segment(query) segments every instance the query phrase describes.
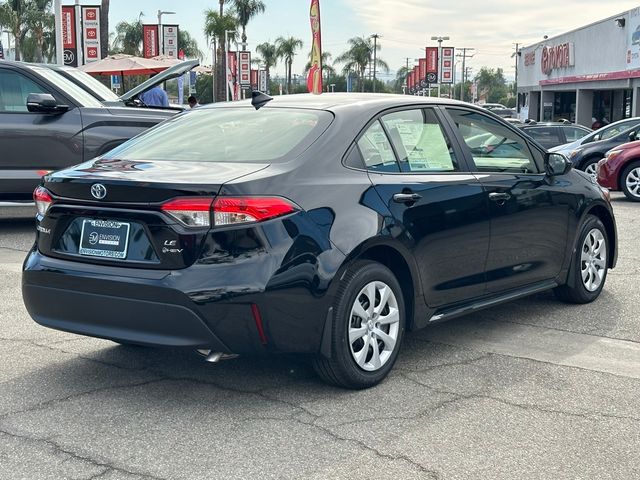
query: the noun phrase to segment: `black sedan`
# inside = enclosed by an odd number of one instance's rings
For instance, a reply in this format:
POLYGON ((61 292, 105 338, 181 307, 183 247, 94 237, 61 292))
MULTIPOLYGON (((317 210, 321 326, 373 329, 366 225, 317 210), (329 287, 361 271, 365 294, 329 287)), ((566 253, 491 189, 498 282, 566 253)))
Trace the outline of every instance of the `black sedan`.
POLYGON ((607 192, 572 167, 563 156, 548 153, 517 129, 483 109, 449 100, 387 95, 329 94, 320 96, 294 95, 272 99, 257 94, 253 102, 218 104, 175 117, 95 160, 49 175, 34 194, 38 209, 36 243, 23 264, 23 299, 34 321, 51 328, 128 343, 198 349, 214 362, 225 354, 258 354, 289 352, 312 355, 317 373, 328 382, 350 388, 367 388, 381 381, 393 367, 406 332, 544 290, 554 289, 560 299, 583 304, 597 299, 617 258, 617 230, 607 192))
POLYGON ((545 123, 534 123, 526 124, 520 127, 530 136, 544 147, 549 149, 575 141, 592 133, 592 130, 582 126, 569 123, 551 122, 545 123))
POLYGON ((584 171, 594 178, 597 176, 597 165, 600 160, 604 158, 606 153, 610 150, 623 144, 634 141, 640 140, 640 126, 636 126, 626 130, 618 134, 604 140, 588 143, 584 146, 576 148, 570 152, 569 158, 576 168, 584 171))

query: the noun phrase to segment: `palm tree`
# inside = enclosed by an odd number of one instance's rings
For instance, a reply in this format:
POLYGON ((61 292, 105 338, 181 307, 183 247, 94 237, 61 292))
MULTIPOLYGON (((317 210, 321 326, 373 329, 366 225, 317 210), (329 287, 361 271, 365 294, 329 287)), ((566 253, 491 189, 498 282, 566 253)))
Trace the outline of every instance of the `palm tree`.
POLYGON ((238 19, 238 23, 242 28, 242 48, 245 52, 247 45, 246 26, 252 18, 265 11, 266 7, 263 1, 259 0, 234 0, 234 10, 238 19))
POLYGON ((142 54, 143 30, 143 26, 140 17, 137 21, 130 22, 124 21, 119 22, 116 26, 116 37, 114 43, 115 50, 119 53, 122 53, 139 56, 142 54))
MULTIPOLYGON (((344 63, 343 72, 347 75, 350 71, 354 71, 358 74, 360 87, 361 91, 364 92, 365 86, 364 80, 366 70, 373 56, 374 48, 374 44, 370 38, 364 37, 354 37, 348 40, 349 49, 336 58, 336 62, 344 63)), ((388 64, 377 56, 376 62, 377 66, 386 71, 389 69, 388 64)), ((376 52, 382 48, 379 43, 375 47, 376 52)))
POLYGON ((110 0, 101 0, 100 21, 100 33, 101 53, 100 51, 101 58, 105 58, 109 52, 109 16, 110 0))
POLYGON ((302 48, 303 44, 302 40, 292 37, 287 38, 279 37, 276 41, 278 58, 283 58, 285 63, 287 87, 286 92, 288 95, 291 91, 292 63, 298 49, 302 48))
POLYGON ((9 29, 14 38, 15 58, 16 62, 21 60, 21 40, 25 37, 27 30, 25 18, 28 10, 28 4, 27 0, 8 0, 0 5, 0 25, 2 25, 9 29))
MULTIPOLYGON (((207 38, 215 41, 217 46, 216 53, 217 58, 216 89, 216 100, 221 101, 226 100, 226 82, 225 80, 226 74, 224 70, 226 46, 225 43, 225 31, 236 30, 237 26, 237 20, 232 14, 222 14, 212 9, 205 10, 205 21, 204 32, 207 38)), ((221 0, 221 12, 224 0, 221 0)), ((234 39, 233 34, 229 38, 234 39)))
POLYGON ((267 89, 269 89, 270 83, 270 71, 271 67, 275 66, 279 60, 278 49, 275 43, 264 42, 264 43, 258 45, 256 48, 257 53, 261 55, 262 59, 262 63, 265 67, 267 79, 267 89))
MULTIPOLYGON (((38 63, 42 63, 45 39, 45 33, 54 28, 55 23, 53 14, 50 10, 51 4, 51 0, 31 0, 25 12, 24 18, 26 27, 32 34, 33 55, 31 59, 38 63)), ((24 35, 21 40, 25 39, 24 35)))
POLYGON ((396 76, 394 84, 394 90, 397 94, 402 92, 402 87, 406 84, 407 76, 411 70, 407 66, 403 66, 396 72, 396 76))

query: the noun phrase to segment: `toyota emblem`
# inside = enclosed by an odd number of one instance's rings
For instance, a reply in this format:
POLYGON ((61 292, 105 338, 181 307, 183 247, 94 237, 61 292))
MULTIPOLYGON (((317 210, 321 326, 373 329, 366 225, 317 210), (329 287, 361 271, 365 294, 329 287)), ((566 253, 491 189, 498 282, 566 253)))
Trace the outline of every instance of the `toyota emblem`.
POLYGON ((98 183, 91 186, 91 193, 93 197, 99 200, 101 200, 105 198, 107 193, 107 190, 105 186, 101 184, 98 183))

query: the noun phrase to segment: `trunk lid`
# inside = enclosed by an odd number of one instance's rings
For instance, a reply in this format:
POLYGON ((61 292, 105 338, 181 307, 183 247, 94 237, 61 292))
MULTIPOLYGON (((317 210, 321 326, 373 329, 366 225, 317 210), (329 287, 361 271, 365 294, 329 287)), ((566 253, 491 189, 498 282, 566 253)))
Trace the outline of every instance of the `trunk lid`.
POLYGON ((44 255, 87 263, 170 270, 188 267, 199 257, 209 226, 187 227, 170 214, 161 210, 161 205, 172 199, 183 197, 196 197, 212 199, 217 195, 223 184, 267 168, 266 164, 147 161, 128 161, 99 159, 48 175, 44 178, 44 186, 54 199, 46 215, 39 218, 37 247, 44 255))

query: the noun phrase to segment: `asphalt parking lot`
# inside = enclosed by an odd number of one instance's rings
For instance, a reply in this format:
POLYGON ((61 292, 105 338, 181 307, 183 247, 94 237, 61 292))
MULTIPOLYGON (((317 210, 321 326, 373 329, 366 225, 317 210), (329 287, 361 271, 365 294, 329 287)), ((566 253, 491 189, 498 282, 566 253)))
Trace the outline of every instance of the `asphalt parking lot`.
POLYGON ((620 239, 619 267, 610 273, 603 295, 591 306, 569 306, 556 301, 549 292, 408 335, 397 365, 387 381, 370 391, 354 392, 329 387, 319 381, 307 364, 294 357, 241 358, 212 365, 190 352, 119 346, 113 343, 49 330, 34 324, 23 307, 20 289, 20 267, 34 236, 30 208, 0 208, 0 478, 5 479, 357 479, 640 479, 640 244, 640 204, 632 204, 616 193, 614 203, 620 239))

